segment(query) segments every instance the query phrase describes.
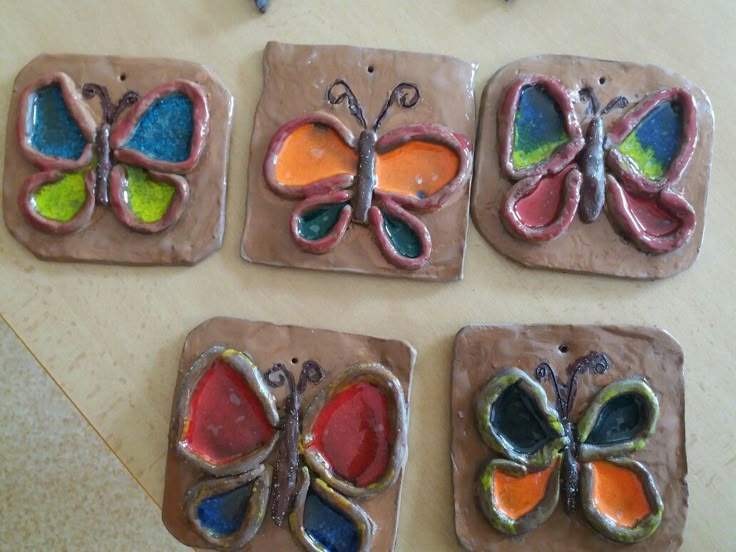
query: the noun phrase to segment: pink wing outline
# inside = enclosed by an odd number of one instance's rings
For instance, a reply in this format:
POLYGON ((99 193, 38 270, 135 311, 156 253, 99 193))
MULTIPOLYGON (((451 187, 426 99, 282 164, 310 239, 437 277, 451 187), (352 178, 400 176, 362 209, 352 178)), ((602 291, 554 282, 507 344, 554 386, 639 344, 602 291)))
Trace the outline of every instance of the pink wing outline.
POLYGON ((345 203, 350 201, 353 195, 351 191, 345 190, 338 190, 322 194, 314 193, 296 205, 292 212, 290 219, 290 231, 293 239, 302 250, 316 254, 322 254, 334 249, 343 238, 350 224, 352 215, 352 208, 349 204, 343 207, 336 223, 330 231, 323 237, 317 240, 307 240, 299 234, 299 222, 303 215, 322 206, 345 203))
POLYGON ((695 99, 689 91, 681 88, 671 88, 649 94, 612 126, 608 134, 608 139, 611 147, 606 156, 606 163, 612 174, 607 175, 606 197, 607 211, 612 222, 624 235, 633 240, 638 248, 648 253, 659 254, 670 252, 682 247, 693 235, 697 222, 694 209, 681 193, 671 189, 679 183, 693 155, 698 138, 697 109, 695 99), (682 143, 679 152, 670 164, 663 178, 654 181, 635 170, 617 148, 654 109, 662 103, 674 100, 680 104, 683 115, 682 143))
POLYGON ((110 145, 118 162, 127 163, 157 172, 185 174, 191 172, 196 166, 203 152, 209 129, 209 109, 206 94, 200 85, 194 82, 186 80, 175 80, 154 88, 139 100, 113 125, 110 136, 110 145), (181 93, 185 95, 191 100, 193 107, 193 131, 189 157, 185 160, 180 162, 171 162, 154 159, 137 150, 126 148, 125 145, 133 135, 141 118, 156 101, 175 93, 181 93))
POLYGON ((517 181, 505 195, 500 210, 501 221, 510 233, 523 239, 539 242, 551 240, 561 235, 573 222, 580 199, 581 174, 573 161, 586 143, 574 107, 572 97, 561 81, 544 75, 527 73, 516 80, 507 91, 501 104, 498 116, 499 133, 498 137, 501 168, 509 178, 517 181), (513 165, 514 126, 522 89, 540 84, 556 103, 562 113, 564 126, 570 139, 546 160, 529 167, 518 169, 513 165), (558 190, 553 192, 551 200, 558 204, 554 215, 534 225, 524 219, 519 211, 520 203, 533 200, 534 196, 543 198, 542 204, 549 206, 549 186, 557 186, 558 190))

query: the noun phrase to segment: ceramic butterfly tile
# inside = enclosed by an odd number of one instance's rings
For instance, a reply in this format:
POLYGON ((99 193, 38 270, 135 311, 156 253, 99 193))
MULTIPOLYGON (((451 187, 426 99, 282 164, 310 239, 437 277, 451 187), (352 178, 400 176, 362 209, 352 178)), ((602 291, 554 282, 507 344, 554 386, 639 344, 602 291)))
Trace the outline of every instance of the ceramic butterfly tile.
POLYGON ((264 89, 256 115, 252 141, 247 214, 242 246, 243 257, 250 261, 276 265, 436 280, 455 280, 462 277, 474 136, 473 65, 449 57, 338 46, 299 46, 269 43, 264 54, 264 89))
POLYGON ((416 352, 406 343, 334 332, 216 317, 198 327, 187 338, 181 360, 172 410, 163 510, 164 524, 177 539, 190 546, 228 550, 258 550, 265 546, 278 550, 391 550, 395 543, 403 467, 406 460, 410 379, 416 352))
POLYGON ((623 543, 649 550, 676 550, 682 542, 687 510, 687 466, 685 449, 683 356, 679 345, 662 330, 637 327, 551 326, 469 327, 460 331, 456 339, 452 397, 453 426, 452 457, 456 531, 462 544, 469 550, 615 550, 623 543))
POLYGON ((693 264, 702 243, 706 200, 712 154, 713 113, 706 94, 684 78, 656 67, 564 56, 540 56, 521 60, 502 68, 489 82, 482 98, 477 158, 472 211, 478 230, 500 253, 529 266, 598 273, 635 278, 661 278, 683 271, 693 264))
POLYGON ((233 98, 220 81, 200 65, 172 60, 82 56, 43 55, 30 62, 16 77, 9 115, 3 192, 5 221, 12 234, 33 253, 43 259, 93 261, 132 264, 193 264, 217 249, 222 243, 227 166, 233 98))

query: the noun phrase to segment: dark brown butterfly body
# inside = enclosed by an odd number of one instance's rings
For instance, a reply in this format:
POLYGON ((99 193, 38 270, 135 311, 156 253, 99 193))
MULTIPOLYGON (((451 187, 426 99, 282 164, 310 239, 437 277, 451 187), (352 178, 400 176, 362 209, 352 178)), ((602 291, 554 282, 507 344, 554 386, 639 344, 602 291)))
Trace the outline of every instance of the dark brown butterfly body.
POLYGON ((303 365, 298 384, 295 384, 294 376, 282 363, 275 364, 266 374, 266 380, 270 386, 276 388, 287 384, 287 395, 283 404, 282 425, 280 429, 280 437, 276 452, 276 461, 274 467, 272 485, 269 503, 269 509, 272 520, 280 528, 293 508, 294 502, 297 492, 297 476, 299 469, 299 458, 298 445, 301 428, 300 416, 301 412, 300 397, 308 383, 317 383, 323 379, 324 373, 319 365, 313 361, 306 361, 303 365))
POLYGON ((602 211, 605 201, 605 136, 603 119, 612 109, 625 107, 628 103, 627 99, 622 96, 612 99, 603 110, 599 112, 599 103, 593 91, 589 88, 583 88, 580 92, 580 98, 588 102, 588 112, 592 117, 587 128, 585 136, 585 145, 578 155, 577 161, 582 175, 581 194, 578 212, 581 220, 586 223, 594 222, 602 211))
POLYGON ((343 79, 338 79, 327 89, 326 98, 331 105, 337 105, 347 100, 350 113, 356 118, 363 128, 358 140, 358 146, 357 189, 354 200, 352 220, 357 223, 364 225, 368 223, 368 214, 372 201, 373 191, 376 186, 376 154, 377 132, 391 106, 395 103, 402 107, 409 108, 414 106, 421 99, 417 86, 409 83, 399 83, 390 94, 372 128, 368 128, 362 107, 348 84, 343 79), (345 90, 339 95, 335 96, 332 91, 337 87, 341 87, 345 90))
POLYGON ((552 381, 556 399, 556 409, 562 421, 563 427, 568 444, 560 451, 562 455, 561 478, 561 491, 565 510, 569 515, 577 509, 577 500, 580 484, 580 467, 578 459, 579 443, 578 435, 570 418, 573 408, 577 390, 577 379, 580 374, 590 371, 600 374, 605 373, 609 367, 608 358, 603 353, 592 352, 577 360, 571 365, 572 373, 567 383, 560 383, 550 365, 545 362, 539 364, 535 370, 536 379, 541 382, 548 378, 552 381))
POLYGON ((103 120, 97 131, 95 138, 95 148, 97 164, 96 169, 96 179, 95 192, 96 202, 101 205, 109 205, 109 179, 113 164, 112 153, 110 145, 110 135, 112 126, 126 108, 136 103, 140 98, 139 94, 131 90, 124 93, 117 104, 113 104, 106 87, 93 83, 85 83, 82 88, 82 94, 87 100, 99 95, 102 108, 103 120))

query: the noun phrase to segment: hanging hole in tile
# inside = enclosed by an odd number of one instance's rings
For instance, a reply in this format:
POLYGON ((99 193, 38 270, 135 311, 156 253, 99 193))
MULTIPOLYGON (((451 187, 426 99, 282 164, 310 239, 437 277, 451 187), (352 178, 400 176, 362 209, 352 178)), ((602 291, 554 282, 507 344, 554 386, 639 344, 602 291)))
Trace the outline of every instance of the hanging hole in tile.
POLYGON ((123 73, 119 75, 119 80, 121 81, 125 81, 127 79, 127 75, 124 73, 123 73))
POLYGON ((604 85, 605 84, 607 79, 603 76, 599 78, 599 83, 600 85, 604 85))
POLYGON ((297 357, 293 357, 291 360, 292 365, 293 364, 297 364, 298 363, 298 359, 297 357))
POLYGON ((367 69, 368 73, 373 73, 375 70, 374 66, 370 65, 367 69))
POLYGON ((569 351, 569 347, 565 344, 561 344, 560 346, 559 344, 558 350, 562 353, 566 353, 569 351))

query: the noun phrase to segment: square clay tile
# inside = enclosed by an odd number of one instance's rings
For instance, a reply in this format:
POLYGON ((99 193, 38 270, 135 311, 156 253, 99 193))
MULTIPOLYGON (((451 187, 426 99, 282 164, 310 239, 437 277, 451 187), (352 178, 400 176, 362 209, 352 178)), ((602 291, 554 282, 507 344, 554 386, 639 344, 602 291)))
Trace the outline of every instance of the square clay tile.
MULTIPOLYGON (((654 328, 615 326, 534 325, 530 326, 469 326, 461 330, 456 337, 452 381, 452 426, 451 459, 455 506, 455 525, 458 538, 467 550, 482 551, 543 550, 554 552, 621 550, 623 546, 646 550, 677 550, 682 542, 688 506, 687 465, 685 439, 683 354, 681 348, 666 332, 654 328), (609 367, 605 374, 584 373, 578 379, 578 390, 570 420, 576 424, 595 394, 604 386, 614 381, 638 376, 645 379, 656 395, 659 405, 659 417, 654 431, 642 449, 625 455, 648 466, 664 504, 664 511, 660 527, 652 536, 637 545, 623 545, 606 539, 593 529, 579 509, 569 516, 559 502, 549 518, 538 527, 520 536, 510 537, 496 530, 481 511, 476 493, 476 482, 480 471, 489 459, 499 457, 482 440, 476 423, 475 400, 481 388, 504 368, 516 367, 534 379, 536 367, 545 360, 554 370, 562 384, 570 375, 568 365, 593 351, 608 355, 609 367)), ((549 403, 554 404, 555 398, 549 382, 543 384, 549 403)))
MULTIPOLYGON (((245 260, 269 265, 350 272, 440 281, 461 280, 467 228, 475 123, 473 87, 475 65, 445 56, 341 46, 301 46, 271 42, 264 51, 264 87, 256 114, 251 144, 247 212, 242 244, 242 255, 245 260), (351 115, 347 100, 333 106, 327 99, 328 88, 340 78, 349 85, 370 131, 395 87, 402 83, 416 86, 420 95, 414 105, 410 99, 416 93, 405 86, 404 99, 413 106, 402 107, 396 96, 378 130, 377 187, 363 206, 386 206, 379 196, 382 184, 387 187, 390 177, 401 183, 401 204, 425 226, 431 238, 431 252, 427 258, 415 251, 408 267, 400 267, 383 254, 373 230, 381 225, 358 214, 359 178, 355 178, 344 191, 353 197, 341 200, 353 208, 352 217, 345 220, 346 229, 335 246, 315 253, 299 243, 290 230, 291 214, 307 195, 295 186, 272 185, 266 175, 270 165, 276 174, 287 165, 284 155, 276 155, 271 143, 288 122, 316 113, 345 130, 352 147, 342 152, 349 157, 340 170, 351 177, 357 173, 357 146, 363 127, 356 116, 351 115), (394 142, 393 159, 380 153, 382 136, 401 136, 401 129, 416 128, 421 124, 431 135, 423 141, 415 136, 407 148, 404 135, 394 142), (452 158, 452 168, 434 151, 428 153, 416 150, 415 145, 449 141, 464 150, 460 159, 452 158), (445 127, 444 139, 436 133, 437 125, 445 127), (444 172, 433 169, 439 163, 444 172)), ((293 166, 310 173, 302 181, 309 182, 339 173, 326 169, 325 150, 322 146, 305 148, 303 157, 293 166)), ((336 190, 335 184, 323 181, 309 197, 336 190)), ((346 88, 337 86, 333 91, 337 97, 346 88)), ((283 136, 297 135, 290 129, 283 136)), ((345 144, 345 134, 339 134, 345 144)))

